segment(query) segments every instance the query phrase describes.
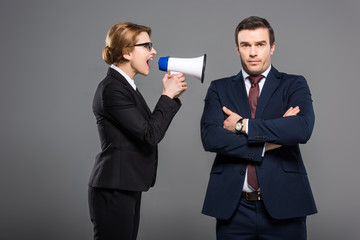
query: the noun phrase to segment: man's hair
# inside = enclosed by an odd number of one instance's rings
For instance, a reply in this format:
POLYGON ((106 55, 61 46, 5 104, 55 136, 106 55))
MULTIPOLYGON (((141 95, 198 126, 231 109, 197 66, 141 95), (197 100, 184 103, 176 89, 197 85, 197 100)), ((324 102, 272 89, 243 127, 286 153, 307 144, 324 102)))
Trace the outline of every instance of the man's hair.
POLYGON ((274 30, 273 29, 267 20, 263 18, 255 16, 251 16, 251 17, 246 18, 240 22, 236 28, 235 33, 235 38, 236 46, 238 46, 238 33, 242 30, 254 30, 260 28, 267 28, 269 32, 270 47, 271 46, 274 44, 275 40, 274 30))

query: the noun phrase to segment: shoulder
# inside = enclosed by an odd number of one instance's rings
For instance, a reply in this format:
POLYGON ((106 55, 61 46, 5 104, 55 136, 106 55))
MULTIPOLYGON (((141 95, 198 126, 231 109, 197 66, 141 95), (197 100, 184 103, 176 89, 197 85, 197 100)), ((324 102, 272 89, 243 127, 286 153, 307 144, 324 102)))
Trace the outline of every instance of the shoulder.
POLYGON ((210 88, 214 87, 216 88, 227 87, 235 82, 240 80, 242 77, 241 72, 236 75, 225 77, 218 79, 212 81, 210 85, 210 88))
POLYGON ((239 74, 231 76, 220 78, 212 81, 211 84, 225 84, 231 82, 240 78, 241 78, 241 73, 239 73, 239 74))
POLYGON ((296 74, 281 72, 274 68, 273 67, 269 74, 270 78, 274 78, 279 79, 281 83, 286 85, 301 84, 307 84, 307 82, 304 76, 296 74))
POLYGON ((307 81, 304 76, 296 74, 292 74, 283 72, 280 72, 275 69, 274 70, 276 71, 271 71, 270 74, 274 74, 271 76, 274 77, 278 79, 283 90, 291 93, 292 92, 297 91, 301 89, 309 89, 309 87, 307 81))
POLYGON ((278 70, 273 67, 272 68, 269 74, 276 77, 277 78, 287 81, 294 81, 298 79, 303 79, 305 80, 304 76, 296 74, 287 73, 278 71, 278 70))
POLYGON ((99 93, 104 97, 116 96, 123 95, 131 95, 131 89, 127 86, 125 82, 120 79, 116 76, 108 75, 98 84, 97 91, 99 93))

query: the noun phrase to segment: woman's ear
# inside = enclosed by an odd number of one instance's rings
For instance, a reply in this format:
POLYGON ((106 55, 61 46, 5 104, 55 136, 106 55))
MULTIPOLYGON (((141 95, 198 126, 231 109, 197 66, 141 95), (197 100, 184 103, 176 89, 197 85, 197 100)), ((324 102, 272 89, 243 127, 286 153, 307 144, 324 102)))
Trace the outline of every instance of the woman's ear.
POLYGON ((122 52, 123 58, 129 61, 130 61, 132 56, 131 51, 128 50, 130 49, 123 49, 122 52))

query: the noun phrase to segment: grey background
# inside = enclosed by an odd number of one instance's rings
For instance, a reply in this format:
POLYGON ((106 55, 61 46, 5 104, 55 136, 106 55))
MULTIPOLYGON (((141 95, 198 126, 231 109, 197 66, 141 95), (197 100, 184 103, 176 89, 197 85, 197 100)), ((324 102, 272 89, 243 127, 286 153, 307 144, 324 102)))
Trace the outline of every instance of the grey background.
POLYGON ((1 105, 0 160, 0 238, 5 240, 14 239, 92 239, 92 226, 89 219, 87 201, 87 181, 100 146, 94 117, 91 110, 92 97, 98 83, 105 75, 108 66, 100 58, 107 30, 114 24, 123 20, 151 26, 153 30, 152 40, 158 53, 153 62, 149 77, 137 76, 135 80, 152 110, 162 90, 161 80, 164 73, 157 70, 157 61, 160 56, 196 57, 206 53, 208 57, 204 84, 188 76, 189 89, 181 97, 183 105, 159 147, 160 152, 157 185, 143 196, 139 240, 180 239, 215 239, 215 220, 200 213, 214 154, 204 152, 200 139, 199 124, 206 92, 211 80, 238 73, 240 66, 239 58, 236 54, 233 33, 237 24, 245 17, 257 15, 267 18, 275 29, 276 49, 271 62, 278 70, 306 76, 312 92, 316 117, 315 128, 311 140, 301 148, 318 207, 319 213, 308 218, 308 239, 358 239, 360 232, 358 221, 359 213, 359 141, 359 77, 355 75, 359 70, 360 4, 359 0, 308 0, 296 1, 282 0, 268 1, 212 0, 80 1, 76 0, 48 1, 32 1, 2 0, 0 4, 1 54, 1 74, 0 101, 1 105))

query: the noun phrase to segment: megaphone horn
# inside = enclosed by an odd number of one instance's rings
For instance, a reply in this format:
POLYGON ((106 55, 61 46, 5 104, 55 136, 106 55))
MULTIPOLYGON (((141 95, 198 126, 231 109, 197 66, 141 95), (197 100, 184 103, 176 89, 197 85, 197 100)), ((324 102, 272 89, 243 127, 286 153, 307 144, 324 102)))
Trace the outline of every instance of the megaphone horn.
POLYGON ((198 79, 203 83, 206 63, 206 54, 203 54, 205 55, 199 57, 193 58, 176 58, 168 56, 166 57, 160 57, 159 62, 158 60, 159 70, 163 71, 168 72, 172 74, 176 72, 181 72, 187 75, 192 76, 198 79))

